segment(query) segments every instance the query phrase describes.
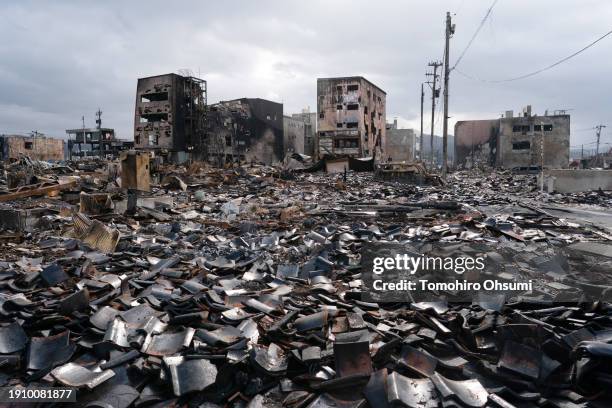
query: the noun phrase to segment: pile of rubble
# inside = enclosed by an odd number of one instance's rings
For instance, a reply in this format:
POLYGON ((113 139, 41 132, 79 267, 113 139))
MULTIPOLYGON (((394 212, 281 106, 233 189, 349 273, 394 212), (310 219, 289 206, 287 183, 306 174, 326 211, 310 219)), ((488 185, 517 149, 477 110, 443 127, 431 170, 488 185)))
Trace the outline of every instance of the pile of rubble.
MULTIPOLYGON (((529 175, 521 179, 503 174, 479 178, 457 172, 445 186, 422 186, 376 180, 370 172, 339 175, 300 173, 286 180, 276 168, 257 166, 221 170, 199 165, 159 169, 151 193, 138 195, 134 212, 126 212, 128 199, 110 165, 96 164, 73 172, 73 184, 46 197, 47 190, 6 200, 11 206, 0 210, 0 286, 0 383, 4 386, 76 386, 80 405, 126 407, 186 405, 208 407, 373 407, 610 407, 609 386, 612 382, 612 327, 610 301, 612 282, 612 237, 606 227, 584 225, 556 217, 537 205, 539 194, 529 175), (362 246, 376 242, 397 242, 419 251, 474 252, 487 258, 487 273, 510 281, 517 273, 535 280, 534 290, 515 294, 479 293, 468 302, 454 302, 452 293, 430 293, 410 302, 376 303, 363 300, 362 246)), ((604 198, 596 204, 610 207, 604 198)))

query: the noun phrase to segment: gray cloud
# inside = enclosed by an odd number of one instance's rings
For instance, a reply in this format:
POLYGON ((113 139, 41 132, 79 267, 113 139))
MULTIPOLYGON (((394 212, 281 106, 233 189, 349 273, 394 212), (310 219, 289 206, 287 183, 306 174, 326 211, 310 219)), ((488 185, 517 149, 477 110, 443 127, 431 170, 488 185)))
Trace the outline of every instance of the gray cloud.
MULTIPOLYGON (((79 126, 83 114, 87 125, 93 125, 95 110, 102 107, 104 124, 116 128, 120 137, 131 138, 136 78, 189 68, 209 81, 209 102, 246 96, 267 98, 284 102, 286 113, 316 106, 316 77, 362 74, 388 92, 387 118, 399 117, 400 123, 416 128, 419 124, 419 92, 428 60, 442 58, 445 11, 453 11, 457 30, 451 44, 451 62, 455 61, 487 9, 491 0, 373 1, 239 1, 226 4, 188 0, 171 4, 155 0, 134 2, 70 2, 66 1, 44 2, 24 1, 2 2, 0 10, 0 132, 25 132, 36 130, 62 137, 64 129, 79 126)), ((459 66, 460 71, 481 79, 498 79, 519 75, 547 65, 576 50, 610 29, 612 3, 603 0, 557 1, 499 0, 488 22, 459 66)), ((572 145, 594 141, 594 131, 580 131, 601 122, 612 125, 609 103, 610 84, 612 37, 564 64, 535 77, 516 82, 493 84, 470 80, 453 71, 451 78, 450 99, 451 132, 455 120, 498 117, 501 112, 531 104, 537 113, 555 109, 572 109, 572 145)), ((429 132, 429 104, 426 100, 425 132, 429 132)), ((604 134, 604 141, 612 143, 612 126, 604 134)), ((436 133, 441 133, 441 120, 437 121, 436 133)))

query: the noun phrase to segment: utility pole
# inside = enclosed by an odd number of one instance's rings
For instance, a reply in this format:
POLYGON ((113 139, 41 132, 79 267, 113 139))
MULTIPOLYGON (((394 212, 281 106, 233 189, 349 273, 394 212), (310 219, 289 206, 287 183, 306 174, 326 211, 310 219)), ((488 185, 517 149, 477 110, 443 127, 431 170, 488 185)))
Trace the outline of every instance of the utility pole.
POLYGON ((450 12, 447 12, 446 19, 445 42, 444 80, 444 105, 443 128, 443 157, 442 174, 443 178, 446 178, 447 171, 448 129, 448 99, 449 77, 450 72, 449 61, 449 51, 450 39, 455 31, 455 25, 451 23, 451 19, 450 12))
POLYGON ((596 146, 595 165, 598 166, 599 164, 599 152, 600 142, 601 130, 607 126, 601 124, 596 126, 595 125, 597 139, 596 146))
POLYGON ((420 130, 419 149, 419 158, 422 162, 423 160, 423 117, 424 95, 424 90, 423 83, 421 83, 421 103, 420 107, 421 107, 420 126, 420 130))
POLYGON ((439 95, 439 89, 436 88, 437 78, 440 76, 437 73, 437 69, 443 64, 438 61, 433 61, 428 64, 428 66, 433 67, 433 73, 426 73, 426 76, 431 76, 433 77, 432 81, 427 81, 428 84, 431 84, 432 92, 432 98, 431 121, 430 148, 430 163, 433 169, 434 161, 434 153, 433 146, 434 130, 435 108, 435 100, 439 95))
POLYGON ((540 137, 541 162, 540 181, 540 192, 543 193, 544 191, 544 123, 540 121, 541 139, 540 137))

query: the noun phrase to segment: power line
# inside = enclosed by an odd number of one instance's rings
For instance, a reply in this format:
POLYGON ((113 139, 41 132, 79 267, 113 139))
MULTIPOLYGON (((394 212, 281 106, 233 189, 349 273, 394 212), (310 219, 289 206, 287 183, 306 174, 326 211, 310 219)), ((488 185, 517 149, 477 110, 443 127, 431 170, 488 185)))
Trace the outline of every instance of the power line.
POLYGON ((463 76, 469 79, 482 82, 493 83, 498 83, 509 82, 524 79, 538 74, 553 68, 585 51, 611 34, 612 34, 612 29, 605 34, 598 38, 581 49, 562 59, 552 64, 537 70, 520 76, 499 80, 489 80, 477 78, 460 71, 457 69, 456 71, 463 76))
POLYGON ((496 4, 498 0, 494 0, 481 21, 478 27, 472 36, 465 48, 460 55, 453 66, 450 70, 454 70, 461 61, 464 56, 467 52, 470 47, 480 31, 484 25, 492 10, 496 4))

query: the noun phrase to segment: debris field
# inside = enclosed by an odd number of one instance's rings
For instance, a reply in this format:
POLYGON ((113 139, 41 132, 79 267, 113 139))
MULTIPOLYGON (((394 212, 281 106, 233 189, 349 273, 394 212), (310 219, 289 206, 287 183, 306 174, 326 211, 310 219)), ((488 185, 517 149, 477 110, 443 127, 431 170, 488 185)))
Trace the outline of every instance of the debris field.
POLYGON ((557 214, 579 207, 606 212, 612 208, 612 194, 604 192, 564 195, 540 194, 533 176, 500 172, 451 174, 444 185, 424 186, 378 179, 371 173, 330 174, 289 171, 258 165, 216 169, 200 164, 156 167, 150 193, 139 193, 132 212, 112 166, 101 160, 54 166, 28 162, 5 167, 0 202, 0 382, 4 386, 77 387, 78 406, 113 407, 359 407, 432 407, 567 408, 611 406, 612 364, 612 234, 604 225, 567 219, 557 214), (376 242, 400 243, 420 252, 480 254, 487 262, 480 278, 491 276, 512 281, 517 274, 534 280, 534 290, 517 293, 481 292, 466 300, 454 301, 458 293, 433 292, 407 302, 369 302, 363 299, 361 247, 376 242))

